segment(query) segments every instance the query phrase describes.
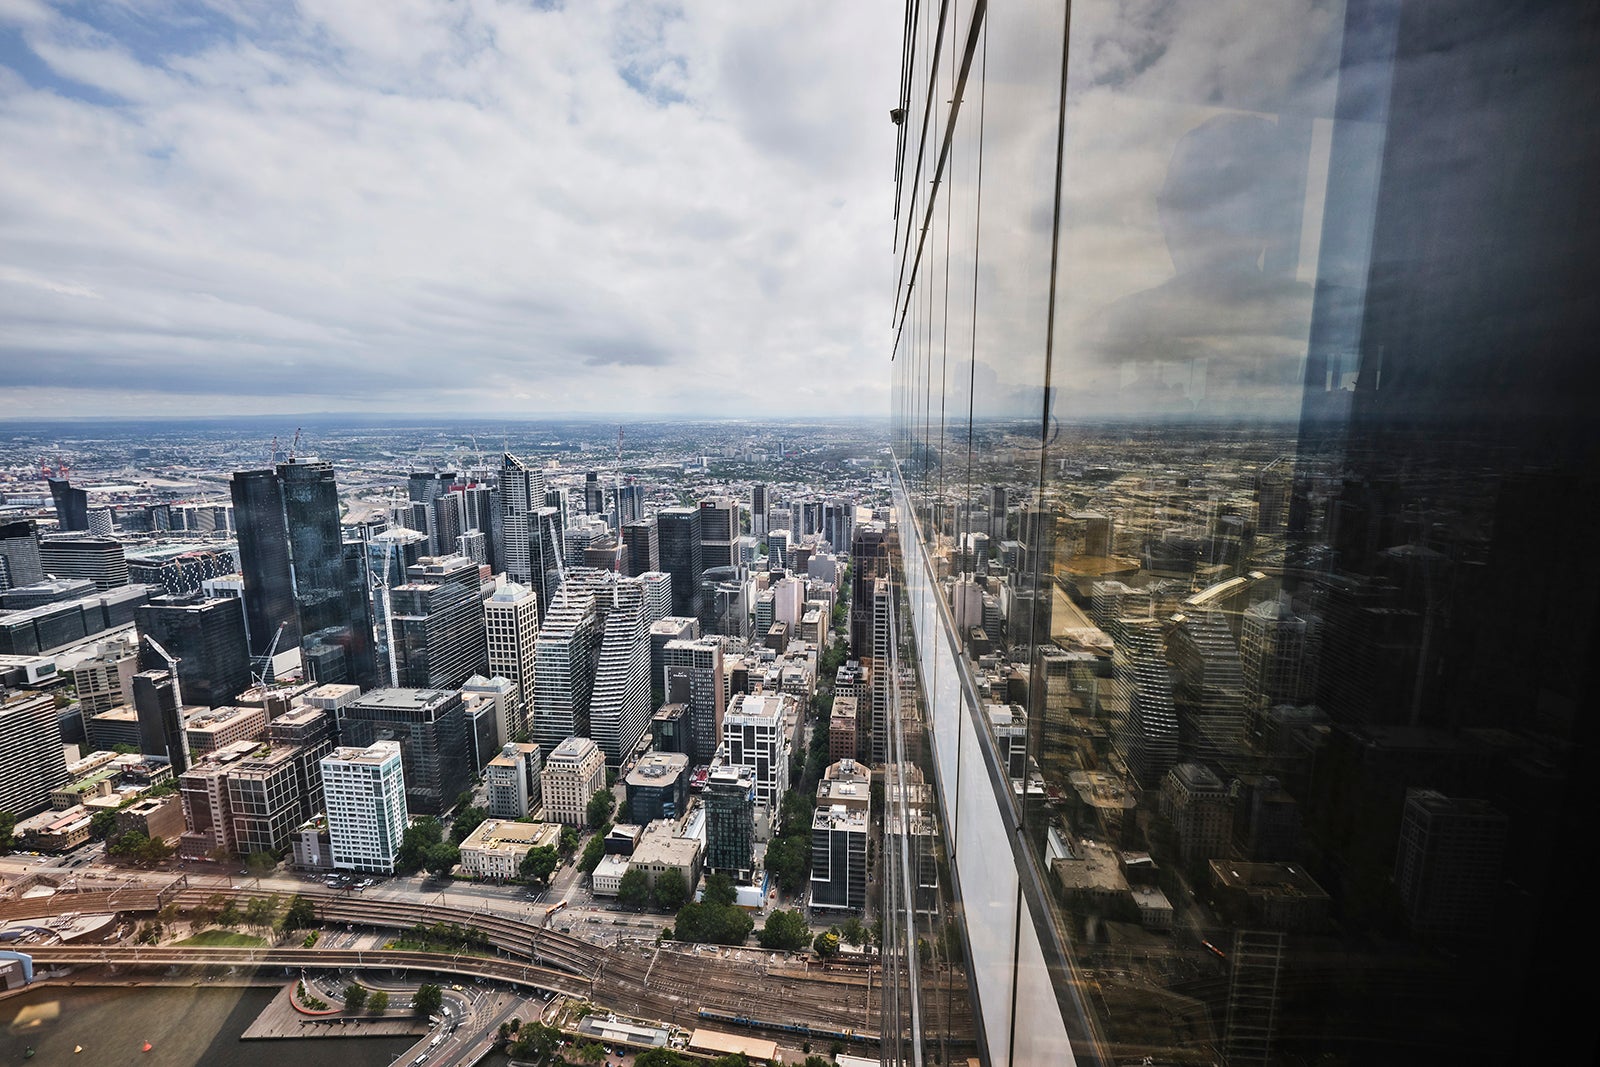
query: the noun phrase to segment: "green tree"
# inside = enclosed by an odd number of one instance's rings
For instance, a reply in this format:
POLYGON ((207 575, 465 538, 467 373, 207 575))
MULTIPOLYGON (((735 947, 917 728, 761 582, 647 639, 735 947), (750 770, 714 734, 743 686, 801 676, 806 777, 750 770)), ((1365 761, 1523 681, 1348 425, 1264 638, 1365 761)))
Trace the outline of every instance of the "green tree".
POLYGON ((651 892, 651 883, 648 875, 640 868, 632 867, 621 878, 618 885, 617 900, 621 906, 629 908, 643 908, 649 904, 651 892))
POLYGON ((580 840, 577 831, 571 826, 562 827, 558 847, 560 854, 565 857, 570 857, 576 850, 580 840))
POLYGON ((17 819, 15 813, 5 812, 0 812, 0 855, 9 855, 14 849, 15 845, 14 830, 17 819))
POLYGON ((470 790, 464 790, 458 793, 453 807, 458 810, 464 810, 472 805, 473 796, 470 790))
POLYGON ((827 959, 837 955, 839 951, 840 941, 839 935, 832 930, 819 933, 813 941, 811 946, 820 958, 827 959))
POLYGON ((604 834, 607 828, 603 828, 586 842, 583 852, 577 867, 586 874, 592 874, 599 864, 605 853, 605 843, 604 834))
POLYGON ((798 910, 780 910, 772 912, 757 937, 758 943, 764 948, 771 950, 795 951, 804 949, 812 939, 804 918, 798 910))
POLYGON ((390 996, 388 992, 383 990, 379 990, 372 993, 368 1000, 368 1009, 372 1014, 380 1015, 386 1012, 389 1006, 390 996))
POLYGON ((563 1035, 561 1031, 538 1021, 531 1021, 514 1030, 516 1038, 507 1050, 512 1059, 542 1064, 550 1062, 558 1047, 563 1035))
POLYGON ((735 945, 744 944, 754 926, 753 919, 741 909, 734 906, 702 902, 686 904, 676 915, 674 929, 677 941, 735 945))
POLYGON ((424 867, 429 849, 439 844, 443 839, 443 829, 438 820, 431 817, 421 817, 406 829, 396 856, 396 871, 405 874, 414 873, 424 867))
POLYGON ((604 1052, 601 1046, 591 1041, 581 1043, 570 1054, 580 1063, 595 1065, 602 1063, 605 1058, 604 1052))
POLYGON ((285 932, 294 932, 314 925, 316 921, 315 909, 313 904, 307 897, 297 894, 292 897, 284 914, 281 925, 285 932))
POLYGON ((277 858, 269 852, 261 851, 253 851, 245 859, 246 866, 252 875, 259 878, 269 874, 277 865, 277 858))
POLYGON ((852 916, 842 922, 838 930, 841 942, 847 943, 858 946, 867 946, 870 933, 858 917, 852 916))
POLYGON ((485 808, 478 806, 468 806, 460 811, 456 816, 452 825, 451 836, 454 843, 458 845, 463 841, 483 822, 488 818, 489 813, 485 808))
POLYGON ((669 1049, 653 1048, 640 1053, 634 1059, 635 1067, 692 1067, 696 1062, 669 1049))
POLYGON ((795 833, 786 834, 775 839, 768 846, 765 856, 765 866, 786 893, 795 894, 804 889, 808 878, 811 849, 809 831, 805 836, 795 833))
POLYGON ((99 810, 91 817, 90 828, 90 835, 92 840, 99 841, 105 840, 115 832, 117 827, 116 812, 109 810, 99 810))
POLYGON ((360 1013, 366 1005, 368 994, 366 988, 352 981, 345 988, 343 992, 344 1005, 346 1010, 353 1013, 360 1013))
POLYGON ((280 902, 279 897, 274 894, 268 897, 257 897, 250 899, 246 906, 245 919, 248 925, 264 928, 271 927, 275 921, 280 902))
POLYGON ((447 877, 460 860, 460 850, 454 845, 442 841, 427 848, 422 865, 432 874, 441 878, 447 877))
POLYGON ((230 899, 224 904, 217 917, 217 923, 224 927, 230 928, 239 924, 241 920, 241 916, 235 901, 230 899))
POLYGON ((689 890, 685 878, 681 872, 674 868, 663 871, 656 876, 652 889, 652 898, 656 909, 667 912, 675 912, 687 902, 689 890))
POLYGON ((430 983, 423 983, 419 987, 412 1000, 413 1014, 420 1019, 438 1012, 442 1006, 443 999, 441 986, 430 983))
POLYGON ((713 905, 730 906, 737 901, 737 891, 731 879, 727 874, 715 873, 707 876, 705 889, 702 898, 704 903, 713 905))
POLYGON ((587 805, 586 813, 588 826, 593 829, 597 829, 602 825, 609 821, 615 807, 615 798, 610 789, 598 789, 591 797, 587 805))
POLYGON ((556 849, 551 846, 540 846, 529 850, 524 856, 519 865, 519 874, 531 885, 537 887, 547 886, 553 873, 558 865, 559 859, 556 849))

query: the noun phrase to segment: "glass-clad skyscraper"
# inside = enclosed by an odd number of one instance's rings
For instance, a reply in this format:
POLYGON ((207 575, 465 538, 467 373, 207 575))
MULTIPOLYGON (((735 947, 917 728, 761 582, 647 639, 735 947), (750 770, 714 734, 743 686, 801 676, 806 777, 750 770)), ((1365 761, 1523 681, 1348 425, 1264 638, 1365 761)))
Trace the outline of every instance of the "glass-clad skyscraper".
POLYGON ((359 544, 345 545, 340 521, 341 509, 332 465, 313 460, 278 464, 275 468, 235 472, 231 482, 244 584, 245 618, 251 654, 258 657, 300 646, 308 676, 325 683, 352 683, 368 687, 377 683, 371 615, 368 606, 366 564, 359 544))
POLYGON ((910 863, 888 855, 885 1011, 900 1013, 907 1059, 943 1054, 925 1000, 945 996, 928 965, 967 963, 984 1059, 991 1064, 1170 1062, 1278 1064, 1539 1062, 1594 1050, 1568 960, 1590 959, 1591 925, 1573 910, 1571 853, 1591 837, 1579 788, 1591 739, 1599 569, 1586 546, 1596 499, 1596 265, 1600 22, 1593 3, 1379 0, 1253 5, 1064 3, 908 5, 896 161, 893 411, 898 599, 885 753, 892 776, 924 774, 942 801, 936 860, 954 904, 919 915, 910 863))

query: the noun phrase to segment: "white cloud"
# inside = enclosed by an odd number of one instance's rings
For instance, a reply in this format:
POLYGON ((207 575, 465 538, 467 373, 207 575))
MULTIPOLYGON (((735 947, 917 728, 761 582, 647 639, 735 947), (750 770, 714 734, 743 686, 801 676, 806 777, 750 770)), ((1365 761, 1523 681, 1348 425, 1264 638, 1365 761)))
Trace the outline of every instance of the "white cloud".
POLYGON ((0 71, 0 289, 0 416, 186 409, 204 412, 316 409, 754 413, 880 413, 886 409, 892 128, 882 116, 896 92, 899 28, 890 5, 698 5, 583 3, 552 11, 494 2, 304 2, 294 11, 242 2, 96 11, 96 24, 10 2, 0 20, 19 29, 41 70, 0 71))

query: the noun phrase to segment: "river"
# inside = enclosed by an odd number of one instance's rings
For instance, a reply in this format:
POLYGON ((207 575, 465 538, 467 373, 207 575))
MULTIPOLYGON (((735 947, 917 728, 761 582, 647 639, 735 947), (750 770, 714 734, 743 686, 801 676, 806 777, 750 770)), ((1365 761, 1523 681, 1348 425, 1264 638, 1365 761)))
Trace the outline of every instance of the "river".
POLYGON ((0 1001, 0 1067, 23 1064, 27 1047, 37 1050, 28 1067, 120 1067, 191 1067, 204 1064, 246 1067, 385 1067, 416 1040, 412 1038, 338 1038, 239 1041, 239 1037, 277 992, 275 988, 210 987, 47 987, 0 1001), (33 1007, 48 1015, 51 1001, 59 1005, 55 1019, 20 1031, 14 1024, 20 1011, 33 1007), (83 1046, 82 1054, 73 1054, 75 1045, 83 1046), (141 1051, 147 1041, 152 1047, 148 1053, 141 1051))

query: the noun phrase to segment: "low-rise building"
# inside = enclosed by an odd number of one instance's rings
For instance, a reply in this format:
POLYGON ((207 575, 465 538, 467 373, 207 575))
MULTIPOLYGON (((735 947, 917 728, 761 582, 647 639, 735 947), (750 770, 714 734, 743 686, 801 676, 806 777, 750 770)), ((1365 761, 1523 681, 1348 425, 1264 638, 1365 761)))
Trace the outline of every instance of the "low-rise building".
POLYGON ((593 894, 597 897, 616 897, 622 876, 627 873, 631 861, 627 856, 619 854, 608 854, 603 857, 592 874, 591 878, 593 894))
POLYGON ((691 889, 698 883, 701 871, 701 850, 697 840, 679 836, 676 821, 659 820, 646 826, 632 855, 630 868, 644 871, 653 887, 658 876, 668 870, 676 870, 684 879, 685 885, 691 889))
POLYGON ((836 694, 833 700, 829 723, 829 759, 835 761, 856 755, 858 741, 857 734, 858 700, 855 696, 842 696, 836 694))
POLYGON ((292 863, 297 869, 313 871, 330 871, 334 869, 330 835, 326 815, 319 813, 295 829, 291 837, 292 863))
POLYGON ((197 760, 219 749, 240 741, 257 741, 266 736, 268 722, 266 711, 258 707, 224 706, 189 716, 184 723, 192 760, 197 760))
POLYGON ((528 823, 488 818, 461 842, 459 873, 468 877, 487 880, 506 881, 518 878, 521 860, 534 848, 556 846, 560 838, 561 826, 551 823, 528 823))
POLYGON ((174 845, 186 830, 181 799, 174 793, 165 796, 142 798, 117 811, 116 816, 116 832, 120 834, 136 830, 151 839, 159 838, 174 845))
POLYGON ((89 841, 92 811, 80 804, 62 811, 48 810, 17 822, 13 831, 22 849, 40 852, 56 853, 68 851, 89 841))
POLYGON ((1322 925, 1328 917, 1331 902, 1328 893, 1299 865, 1278 862, 1258 863, 1212 859, 1208 866, 1220 910, 1235 922, 1258 929, 1288 931, 1311 931, 1322 925))

